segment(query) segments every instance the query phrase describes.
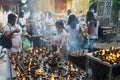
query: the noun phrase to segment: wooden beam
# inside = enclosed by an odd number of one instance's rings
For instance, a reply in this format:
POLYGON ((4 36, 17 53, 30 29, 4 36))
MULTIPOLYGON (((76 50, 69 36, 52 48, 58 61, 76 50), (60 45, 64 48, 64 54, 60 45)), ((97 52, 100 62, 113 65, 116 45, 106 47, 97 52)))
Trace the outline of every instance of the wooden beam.
POLYGON ((0 1, 0 5, 4 6, 15 5, 19 5, 19 4, 16 0, 15 2, 7 1, 9 2, 3 1, 1 3, 0 1))

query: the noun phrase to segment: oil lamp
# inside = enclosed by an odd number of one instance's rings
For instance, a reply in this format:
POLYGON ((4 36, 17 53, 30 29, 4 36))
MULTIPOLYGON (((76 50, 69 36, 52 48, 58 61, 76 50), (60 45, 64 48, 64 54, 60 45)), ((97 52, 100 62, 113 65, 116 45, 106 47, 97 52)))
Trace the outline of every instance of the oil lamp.
POLYGON ((70 75, 68 75, 67 80, 70 80, 70 75))
POLYGON ((52 80, 56 80, 54 78, 54 74, 52 72, 51 79, 52 80))
POLYGON ((115 64, 120 62, 120 58, 119 60, 120 56, 120 50, 119 49, 115 49, 115 48, 116 47, 112 46, 108 49, 110 50, 103 50, 105 49, 100 50, 95 53, 96 52, 93 52, 93 56, 100 58, 100 59, 105 61, 111 64, 115 64), (100 55, 97 55, 98 54, 100 55))
POLYGON ((44 75, 45 72, 42 68, 37 70, 35 72, 36 75, 44 75))
POLYGON ((105 55, 105 50, 103 48, 101 51, 101 55, 105 55))

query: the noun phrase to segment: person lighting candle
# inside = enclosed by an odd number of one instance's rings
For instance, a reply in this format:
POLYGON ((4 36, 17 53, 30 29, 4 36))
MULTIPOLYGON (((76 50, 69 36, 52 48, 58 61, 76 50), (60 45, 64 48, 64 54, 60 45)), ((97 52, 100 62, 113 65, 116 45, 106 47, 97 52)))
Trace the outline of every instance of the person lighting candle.
POLYGON ((56 26, 56 30, 57 30, 57 32, 55 37, 55 40, 56 40, 56 46, 57 46, 57 49, 55 53, 58 53, 62 59, 67 59, 67 55, 65 51, 66 51, 66 38, 67 38, 67 33, 64 27, 64 25, 62 20, 58 20, 56 21, 55 26, 56 26), (60 53, 60 54, 59 53, 60 53))

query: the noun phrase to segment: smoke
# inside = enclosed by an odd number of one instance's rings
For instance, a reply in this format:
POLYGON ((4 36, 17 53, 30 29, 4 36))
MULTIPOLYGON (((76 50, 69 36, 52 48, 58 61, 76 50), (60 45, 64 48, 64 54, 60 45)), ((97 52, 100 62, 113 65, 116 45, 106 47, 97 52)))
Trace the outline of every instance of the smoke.
POLYGON ((36 10, 37 8, 37 4, 36 6, 37 0, 27 0, 28 9, 31 11, 38 11, 36 10))

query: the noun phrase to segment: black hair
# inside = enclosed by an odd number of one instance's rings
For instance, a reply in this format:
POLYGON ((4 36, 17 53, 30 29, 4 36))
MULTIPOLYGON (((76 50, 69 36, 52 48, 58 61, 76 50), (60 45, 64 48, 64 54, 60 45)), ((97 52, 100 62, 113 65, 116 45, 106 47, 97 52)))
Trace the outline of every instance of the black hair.
POLYGON ((55 24, 55 25, 62 26, 64 29, 64 25, 62 20, 57 20, 55 24))
POLYGON ((16 18, 18 17, 14 14, 12 13, 11 12, 8 16, 8 22, 11 21, 12 21, 16 18))
POLYGON ((68 8, 67 15, 71 15, 70 14, 72 11, 69 9, 68 8))
POLYGON ((74 29, 75 29, 77 23, 78 25, 79 22, 76 16, 72 14, 71 16, 70 14, 68 21, 68 26, 69 24, 71 28, 74 29))
POLYGON ((95 20, 95 18, 93 13, 90 9, 87 13, 86 17, 87 19, 86 18, 87 22, 93 20, 95 20))
POLYGON ((24 12, 20 12, 19 16, 23 16, 24 14, 24 12))

